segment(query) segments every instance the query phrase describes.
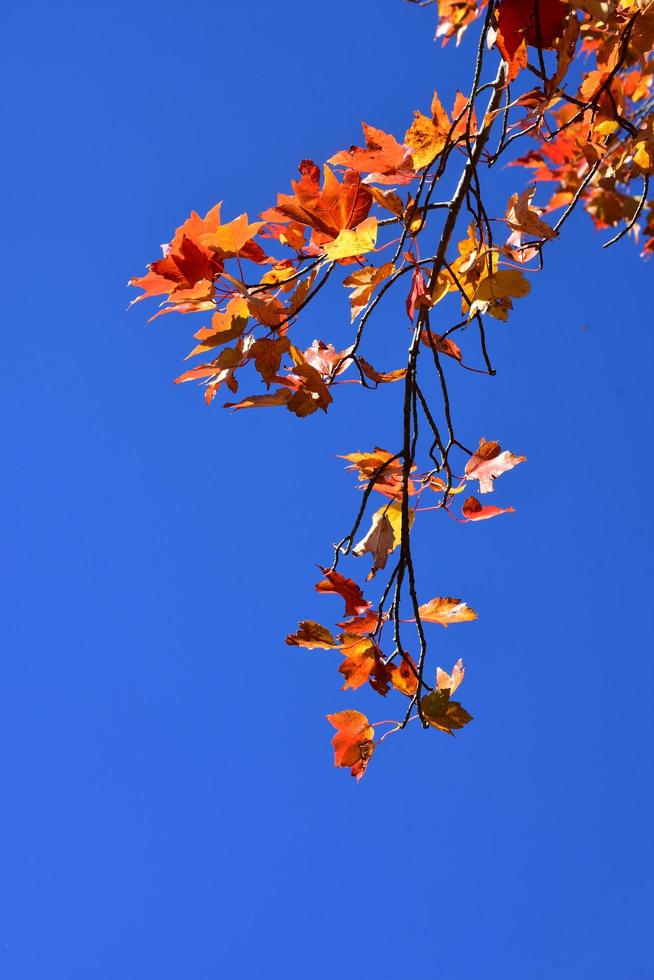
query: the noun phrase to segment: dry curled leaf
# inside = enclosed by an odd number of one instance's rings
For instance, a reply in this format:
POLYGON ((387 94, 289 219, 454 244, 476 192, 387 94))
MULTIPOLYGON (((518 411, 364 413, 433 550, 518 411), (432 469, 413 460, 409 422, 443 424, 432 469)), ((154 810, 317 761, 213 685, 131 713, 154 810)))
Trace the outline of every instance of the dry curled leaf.
POLYGON ((499 443, 481 438, 479 447, 468 461, 465 468, 465 475, 467 479, 479 480, 479 493, 493 492, 493 481, 499 476, 527 459, 523 456, 518 456, 509 451, 502 451, 499 443))
POLYGON ((478 499, 473 496, 469 496, 463 503, 462 512, 465 519, 473 522, 488 519, 506 513, 515 513, 514 507, 502 508, 491 505, 483 506, 478 499))
POLYGON ((315 585, 316 591, 323 594, 335 593, 345 601, 345 616, 357 616, 365 614, 371 607, 371 603, 364 599, 361 588, 351 579, 334 570, 329 570, 319 566, 326 577, 315 585))

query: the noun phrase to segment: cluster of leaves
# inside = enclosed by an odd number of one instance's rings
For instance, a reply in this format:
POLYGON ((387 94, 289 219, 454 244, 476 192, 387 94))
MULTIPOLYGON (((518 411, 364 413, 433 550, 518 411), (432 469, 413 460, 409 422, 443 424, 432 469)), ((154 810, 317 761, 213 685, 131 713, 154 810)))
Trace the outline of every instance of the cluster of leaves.
POLYGON ((453 696, 465 673, 460 660, 449 675, 438 667, 433 687, 429 682, 426 624, 450 625, 477 618, 466 602, 445 595, 420 602, 410 543, 424 512, 442 510, 460 522, 479 522, 514 510, 490 505, 469 494, 459 510, 457 499, 476 480, 480 497, 492 491, 496 478, 525 459, 482 437, 476 450, 467 449, 455 430, 447 380, 449 371, 463 369, 494 376, 485 333, 490 323, 509 319, 515 302, 530 292, 529 276, 543 267, 544 246, 556 238, 577 204, 585 208, 598 229, 621 227, 607 245, 626 235, 643 236, 643 254, 654 252, 654 201, 647 199, 654 160, 653 72, 654 0, 438 0, 437 36, 444 43, 479 28, 468 95, 459 92, 448 110, 434 93, 428 113, 417 111, 401 138, 363 123, 363 144, 335 153, 322 167, 304 159, 289 192, 251 223, 245 214, 223 224, 219 204, 202 217, 193 212, 143 277, 131 280, 144 297, 164 298, 155 318, 169 312, 210 314, 210 323, 197 331, 189 358, 201 360, 175 380, 200 382, 210 404, 224 385, 234 397, 243 377, 258 376, 264 389, 225 403, 230 409, 281 407, 301 418, 330 407, 338 385, 352 382, 370 390, 401 383, 404 394, 397 448, 352 452, 345 456, 363 491, 351 531, 339 542, 316 590, 341 596, 346 606, 336 636, 322 624, 305 620, 286 642, 291 646, 337 651, 345 690, 368 684, 382 697, 394 690, 405 699, 403 716, 376 742, 373 726, 362 713, 349 709, 327 716, 338 732, 333 739, 335 762, 361 778, 377 744, 412 721, 452 735, 472 718, 453 696), (385 294, 399 288, 411 328, 405 364, 383 371, 363 355, 367 325, 385 294), (348 294, 353 332, 351 345, 340 351, 328 340, 296 341, 298 319, 330 279, 339 275, 348 294), (484 199, 481 172, 506 159, 527 169, 533 181, 510 196, 503 215, 489 216, 484 199), (377 602, 366 599, 359 585, 336 568, 345 556, 372 558, 368 580, 383 572, 386 579, 377 602), (478 344, 482 367, 470 365, 457 340, 473 336, 478 344), (423 376, 436 378, 440 404, 430 404, 423 376), (454 178, 456 190, 444 201, 435 200, 435 192, 454 178), (536 186, 550 189, 538 207, 534 201, 536 186), (367 517, 374 492, 385 501, 367 517), (402 602, 408 602, 412 616, 402 617, 402 602), (406 644, 407 625, 415 638, 406 644))

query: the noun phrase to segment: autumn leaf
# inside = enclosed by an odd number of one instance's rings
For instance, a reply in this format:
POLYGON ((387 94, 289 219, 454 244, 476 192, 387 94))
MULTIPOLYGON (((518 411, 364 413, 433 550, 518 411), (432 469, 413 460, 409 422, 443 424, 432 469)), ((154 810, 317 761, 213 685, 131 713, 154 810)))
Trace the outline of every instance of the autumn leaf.
POLYGON ((390 677, 389 669, 382 659, 377 645, 367 636, 346 633, 341 638, 340 649, 345 659, 339 667, 339 671, 345 679, 344 689, 357 689, 368 681, 376 692, 383 696, 388 693, 390 677))
POLYGON ((444 149, 447 141, 451 125, 449 118, 442 106, 436 93, 434 93, 431 109, 431 119, 416 110, 414 122, 405 134, 405 142, 410 150, 413 167, 417 170, 430 164, 444 149))
POLYGON ((280 388, 271 394, 251 395, 236 403, 225 403, 223 407, 235 410, 240 410, 250 408, 256 408, 277 407, 281 406, 288 407, 292 394, 287 388, 280 388))
POLYGON ((305 362, 315 369, 325 381, 336 377, 345 371, 352 363, 350 356, 352 347, 337 351, 333 344, 326 344, 320 340, 314 340, 309 348, 305 349, 302 353, 305 362))
POLYGON ((446 688, 437 688, 421 699, 421 708, 426 721, 433 727, 449 735, 454 735, 454 730, 459 730, 474 719, 459 702, 450 700, 450 690, 446 688))
POLYGON ((300 165, 301 180, 292 182, 294 195, 279 194, 276 207, 262 214, 263 220, 282 221, 290 219, 314 229, 315 244, 322 245, 336 238, 342 230, 354 228, 366 219, 373 200, 369 190, 363 185, 359 174, 352 170, 345 171, 341 183, 327 165, 324 169, 324 185, 320 187, 320 169, 313 161, 305 160, 300 165))
POLYGON ((418 672, 417 667, 409 654, 404 654, 399 664, 393 664, 389 666, 391 684, 402 693, 410 697, 414 695, 418 686, 418 672))
POLYGON ((340 165, 355 171, 369 174, 366 183, 370 183, 402 185, 410 182, 416 176, 410 160, 408 150, 391 135, 362 122, 362 127, 366 143, 366 148, 353 146, 348 150, 337 153, 327 161, 333 165, 340 165))
POLYGON ((473 295, 469 314, 470 318, 478 313, 486 313, 498 319, 505 321, 508 317, 508 313, 512 308, 512 298, 524 297, 530 292, 531 285, 521 270, 509 269, 496 271, 480 279, 473 295))
POLYGON ((403 379, 407 373, 405 368, 395 370, 388 372, 379 372, 366 360, 362 357, 358 357, 358 361, 364 375, 370 380, 376 383, 391 383, 403 379))
POLYGON ((345 602, 345 616, 358 616, 364 614, 370 609, 372 604, 364 599, 362 591, 356 583, 335 570, 328 570, 319 566, 326 577, 315 585, 316 591, 323 594, 334 593, 339 595, 345 602))
POLYGON ((419 606, 419 613, 422 621, 436 623, 446 627, 453 623, 469 622, 477 619, 477 613, 459 599, 448 597, 437 597, 424 604, 419 606))
POLYGON ((540 211, 533 207, 531 202, 536 189, 532 187, 524 190, 520 195, 514 193, 508 203, 506 217, 507 223, 513 231, 530 235, 540 239, 550 240, 558 235, 549 225, 540 218, 540 211))
POLYGON ((350 295, 351 317, 352 321, 363 311, 370 301, 376 287, 390 277, 396 269, 392 263, 386 263, 380 267, 370 266, 358 269, 343 280, 343 286, 351 290, 350 295))
POLYGON ((343 229, 333 241, 327 242, 324 246, 324 250, 328 258, 332 261, 338 261, 367 253, 374 249, 377 237, 377 227, 378 223, 376 217, 368 217, 353 229, 343 229))
POLYGON ((228 303, 224 312, 217 311, 212 318, 211 327, 201 329, 194 336, 200 343, 187 355, 186 359, 206 352, 217 347, 222 346, 241 336, 247 324, 249 312, 246 302, 240 297, 236 297, 228 303))
POLYGON ((222 258, 235 257, 247 258, 256 262, 266 261, 266 255, 257 244, 252 241, 263 225, 263 222, 257 222, 249 223, 247 214, 243 214, 224 225, 220 225, 212 230, 205 231, 198 235, 197 239, 200 245, 211 250, 222 258))
POLYGON ((251 356, 254 361, 256 370, 257 370, 268 388, 278 373, 283 355, 290 350, 290 340, 284 336, 274 339, 262 338, 255 341, 251 349, 251 356))
POLYGON ((401 197, 395 192, 391 190, 384 190, 373 185, 366 184, 369 188, 371 194, 374 200, 379 206, 393 214, 397 217, 402 217, 405 210, 405 206, 401 197))
MULTIPOLYGON (((401 460, 384 450, 377 447, 373 452, 345 454, 339 457, 350 462, 349 470, 357 469, 360 480, 367 482, 374 479, 374 489, 379 492, 398 500, 403 496, 403 466, 401 460)), ((407 489, 409 495, 414 495, 417 491, 414 482, 409 480, 407 489)), ((412 471, 416 468, 414 463, 412 471)))
POLYGON ((366 580, 372 579, 378 570, 385 568, 388 557, 395 547, 395 536, 393 527, 386 514, 386 509, 382 508, 373 515, 371 528, 362 540, 351 551, 356 556, 361 556, 368 552, 372 554, 374 560, 372 568, 366 580))
POLYGON ((443 337, 424 327, 421 334, 421 340, 424 345, 456 360, 461 364, 462 358, 462 354, 460 348, 449 338, 443 337))
POLYGON ((361 615, 347 619, 337 624, 347 633, 363 635, 376 632, 379 626, 388 620, 388 613, 379 614, 378 610, 370 608, 361 615))
POLYGON ((426 280, 423 272, 421 268, 416 266, 411 275, 411 284, 405 305, 409 320, 413 321, 417 311, 422 304, 426 295, 426 280))
POLYGON ((437 689, 448 689, 450 694, 454 693, 463 680, 465 672, 463 661, 459 659, 454 666, 450 675, 438 666, 436 673, 436 685, 437 689))
POLYGON ((352 776, 360 780, 366 769, 374 750, 374 730, 365 714, 350 709, 327 715, 327 719, 337 731, 331 742, 334 749, 334 766, 339 767, 350 768, 352 776))
POLYGON ((478 521, 488 519, 504 513, 514 513, 515 509, 511 507, 507 508, 502 508, 490 505, 486 506, 482 505, 474 496, 470 496, 464 501, 462 510, 463 516, 469 521, 478 521))
POLYGON ((301 621, 297 633, 287 635, 285 641, 288 646, 297 646, 309 649, 328 649, 337 648, 338 644, 328 629, 315 621, 301 621))
POLYGON ((521 462, 526 461, 526 457, 517 455, 508 451, 502 451, 499 443, 481 438, 479 447, 468 461, 465 467, 465 475, 467 479, 479 480, 479 493, 493 492, 493 481, 502 474, 513 468, 521 462))

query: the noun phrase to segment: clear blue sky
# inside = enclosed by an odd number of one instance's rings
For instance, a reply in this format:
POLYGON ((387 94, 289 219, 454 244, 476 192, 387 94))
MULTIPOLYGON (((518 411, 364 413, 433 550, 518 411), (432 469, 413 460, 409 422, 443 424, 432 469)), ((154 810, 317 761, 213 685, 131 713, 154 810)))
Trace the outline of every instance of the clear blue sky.
MULTIPOLYGON (((469 77, 470 45, 442 50, 432 43, 433 14, 393 0, 330 3, 118 2, 108 4, 23 2, 4 9, 3 312, 5 327, 3 534, 5 561, 0 698, 2 759, 0 969, 3 980, 185 980, 421 976, 478 980, 649 980, 653 977, 652 696, 652 271, 628 241, 604 252, 586 217, 575 220, 511 321, 490 329, 497 379, 456 375, 453 385, 463 432, 497 439, 530 461, 502 479, 495 502, 517 506, 516 515, 462 528, 440 516, 421 535, 418 562, 426 593, 460 595, 480 612, 478 623, 432 632, 443 667, 462 655, 469 669, 461 696, 476 721, 456 739, 418 731, 387 741, 360 785, 333 766, 326 712, 376 701, 340 691, 332 655, 286 648, 282 638, 302 618, 328 619, 336 604, 313 593, 314 567, 348 523, 355 496, 337 454, 397 439, 396 399, 345 388, 327 416, 301 421, 281 411, 230 413, 171 383, 189 346, 191 321, 170 316, 147 326, 145 303, 127 313, 127 277, 140 274, 191 208, 202 211, 223 198, 226 217, 269 206, 305 155, 321 160, 358 139, 360 119, 403 133, 413 107, 427 109, 434 86, 450 96, 469 77)), ((335 292, 306 319, 301 339, 348 339, 343 299, 335 292)), ((511 169, 501 176, 501 200, 524 177, 511 169)), ((381 333, 405 315, 390 304, 381 333)))

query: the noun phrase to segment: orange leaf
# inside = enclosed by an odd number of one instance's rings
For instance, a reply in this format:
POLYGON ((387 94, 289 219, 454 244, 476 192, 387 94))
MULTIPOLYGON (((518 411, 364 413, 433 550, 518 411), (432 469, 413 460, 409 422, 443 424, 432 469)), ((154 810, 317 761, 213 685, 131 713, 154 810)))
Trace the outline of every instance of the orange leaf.
POLYGON ((350 294, 351 316, 352 322, 369 303, 376 286, 388 278, 396 270, 392 263, 387 263, 380 267, 368 266, 362 269, 358 269, 343 280, 343 286, 352 290, 350 294))
MULTIPOLYGON (((357 469, 361 481, 369 481, 374 479, 374 489, 397 500, 401 499, 403 491, 403 469, 401 460, 393 458, 393 454, 377 447, 373 452, 345 454, 339 457, 351 462, 350 470, 357 469)), ((409 496, 416 493, 416 488, 414 482, 409 480, 408 489, 409 496)), ((412 471, 416 468, 414 463, 412 471)))
POLYGON ((416 176, 406 147, 399 143, 393 136, 362 122, 366 145, 365 149, 353 145, 348 151, 341 151, 329 159, 330 164, 343 166, 358 172, 370 174, 366 181, 381 184, 392 184, 399 185, 409 183, 416 176))
POLYGON ((364 374, 368 379, 376 383, 390 383, 404 378, 406 374, 406 369, 398 369, 388 372, 379 372, 362 357, 358 357, 359 363, 364 374))
POLYGON ((390 666, 390 679, 393 686, 402 693, 410 697, 414 695, 417 689, 418 684, 417 675, 417 668, 412 658, 406 653, 399 664, 390 666))
POLYGON ((431 119, 416 111, 414 121, 405 134, 405 142, 410 149, 413 168, 417 170, 432 163, 445 147, 451 126, 449 118, 435 92, 431 108, 432 112, 431 119))
POLYGON ((421 336, 421 340, 424 345, 430 348, 435 348, 437 352, 453 358, 459 362, 462 362, 462 354, 460 349, 453 341, 448 338, 444 338, 425 327, 424 326, 421 336))
POLYGON ((294 634, 290 634, 286 637, 285 641, 287 645, 303 647, 309 649, 328 649, 337 648, 338 644, 328 629, 315 621, 300 621, 298 631, 294 634))
POLYGON ((372 204, 372 197, 369 190, 362 184, 359 174, 350 169, 344 173, 342 182, 339 182, 328 166, 324 167, 324 185, 320 187, 320 169, 313 161, 305 160, 300 165, 301 180, 292 182, 294 195, 279 194, 277 206, 261 215, 265 220, 282 221, 290 219, 310 227, 317 233, 316 240, 318 244, 333 240, 344 229, 353 229, 366 218, 372 204))
POLYGON ((520 195, 514 193, 508 203, 506 217, 507 223, 513 231, 530 235, 538 238, 551 239, 559 235, 547 223, 541 220, 539 211, 531 204, 535 191, 535 186, 524 190, 520 195))
POLYGON ((376 692, 384 696, 388 693, 390 676, 389 668, 384 664, 377 646, 369 637, 346 633, 342 636, 340 649, 346 659, 339 667, 339 671, 345 679, 344 689, 357 689, 368 681, 376 692))
POLYGON ((453 623, 473 621, 477 618, 477 613, 459 599, 450 597, 437 597, 418 607, 420 615, 422 621, 438 623, 445 627, 453 623))
POLYGON ((359 781, 363 775, 374 751, 374 729, 370 724, 367 717, 358 711, 349 709, 326 716, 328 720, 338 732, 332 739, 331 743, 334 749, 334 766, 351 768, 351 775, 359 781))
POLYGON ((255 395, 248 396, 238 403, 225 403, 224 408, 231 408, 235 410, 239 410, 249 408, 255 408, 284 406, 288 407, 289 402, 292 396, 291 392, 285 388, 279 388, 274 392, 269 394, 255 395))

